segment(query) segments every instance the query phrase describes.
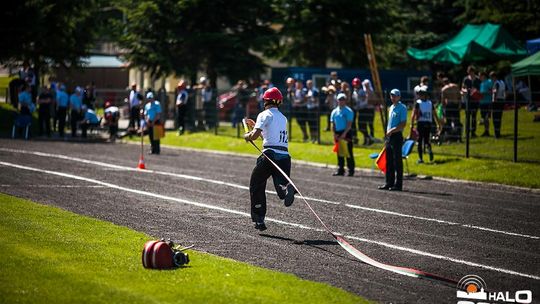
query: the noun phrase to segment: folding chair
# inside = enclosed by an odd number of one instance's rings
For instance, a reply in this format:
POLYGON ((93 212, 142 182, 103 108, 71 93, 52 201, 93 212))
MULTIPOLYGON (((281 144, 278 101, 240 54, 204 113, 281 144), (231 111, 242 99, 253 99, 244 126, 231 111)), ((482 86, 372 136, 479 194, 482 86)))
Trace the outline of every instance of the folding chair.
POLYGON ((416 176, 415 174, 411 175, 409 172, 408 160, 407 162, 407 160, 413 149, 415 144, 415 141, 411 139, 407 139, 403 144, 402 149, 402 158, 405 159, 406 166, 407 176, 411 177, 416 176))
POLYGON ((29 138, 29 134, 32 121, 32 116, 28 115, 17 115, 14 122, 12 129, 12 139, 14 139, 16 135, 17 131, 17 128, 23 128, 24 130, 24 137, 27 141, 29 138))

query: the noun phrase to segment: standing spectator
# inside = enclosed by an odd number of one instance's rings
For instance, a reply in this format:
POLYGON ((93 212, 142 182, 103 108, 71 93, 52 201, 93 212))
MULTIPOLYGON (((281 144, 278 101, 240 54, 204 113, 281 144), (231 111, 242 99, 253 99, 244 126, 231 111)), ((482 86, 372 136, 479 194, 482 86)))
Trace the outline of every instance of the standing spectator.
POLYGON ((131 89, 129 94, 129 98, 130 118, 128 127, 132 130, 136 127, 134 126, 137 125, 137 129, 141 128, 140 127, 140 108, 142 100, 142 96, 141 94, 137 89, 137 83, 133 82, 131 86, 131 89))
POLYGON ((445 76, 443 72, 439 70, 436 74, 436 78, 433 85, 433 91, 432 100, 436 105, 442 102, 441 97, 441 92, 442 88, 444 85, 443 80, 445 76))
POLYGON ((309 139, 306 126, 307 122, 307 107, 306 92, 301 81, 297 81, 295 85, 292 102, 292 107, 294 115, 299 125, 303 135, 303 142, 307 142, 309 139))
POLYGON ((326 131, 330 131, 330 127, 331 123, 330 122, 331 112, 337 105, 336 92, 336 88, 331 85, 327 87, 326 92, 326 96, 324 104, 325 108, 325 112, 328 114, 327 117, 327 126, 325 130, 326 131))
POLYGON ((437 117, 434 104, 428 98, 428 93, 423 87, 417 92, 420 97, 415 103, 415 104, 411 119, 411 134, 415 122, 417 122, 417 129, 419 134, 418 143, 418 156, 419 154, 418 164, 423 163, 423 156, 424 148, 426 148, 431 162, 434 157, 430 140, 430 136, 432 125, 432 121, 435 120, 440 131, 440 125, 439 118, 437 117))
POLYGON ((72 137, 77 137, 77 126, 79 122, 82 118, 82 88, 78 87, 76 87, 75 92, 71 95, 69 100, 70 110, 70 115, 71 129, 72 137))
POLYGON ((429 77, 427 76, 422 76, 418 85, 415 86, 413 90, 414 92, 414 99, 415 101, 421 98, 420 97, 419 91, 422 90, 427 91, 428 89, 429 81, 429 77))
POLYGON ((363 135, 364 138, 363 145, 368 145, 372 144, 372 140, 368 133, 367 128, 368 123, 370 114, 372 116, 373 109, 368 108, 367 95, 362 86, 359 78, 354 78, 352 82, 353 87, 353 91, 351 97, 354 107, 356 114, 356 118, 358 129, 363 135))
POLYGON ((480 88, 480 81, 476 74, 476 68, 472 65, 467 68, 467 76, 465 76, 462 82, 461 92, 465 102, 468 107, 468 113, 465 114, 469 116, 468 124, 470 125, 466 126, 466 131, 470 129, 471 137, 475 138, 476 136, 477 114, 479 106, 480 96, 479 92, 480 88))
POLYGON ((498 79, 497 74, 492 70, 489 75, 493 83, 493 90, 492 96, 493 104, 492 104, 494 132, 495 138, 501 138, 501 129, 502 119, 506 97, 506 88, 505 84, 503 80, 498 79))
POLYGON ((374 134, 374 129, 375 103, 376 103, 374 91, 371 81, 368 79, 364 79, 362 82, 362 88, 366 95, 367 108, 371 111, 365 111, 366 122, 369 135, 372 143, 375 137, 374 134))
POLYGON ((202 87, 200 92, 203 105, 205 124, 208 129, 212 129, 215 127, 216 113, 216 104, 215 99, 213 95, 213 90, 208 79, 202 77, 201 80, 205 80, 201 82, 202 87))
POLYGON ((23 80, 30 86, 30 90, 32 98, 32 100, 36 100, 37 96, 36 79, 35 71, 34 70, 27 61, 25 61, 22 68, 20 69, 19 74, 19 78, 23 80))
POLYGON ((24 83, 22 86, 21 91, 18 95, 18 102, 20 110, 20 114, 23 115, 30 115, 34 112, 35 108, 35 106, 32 100, 31 89, 30 85, 28 83, 24 83))
POLYGON ((451 131, 452 127, 456 129, 457 136, 459 141, 461 141, 462 127, 460 120, 461 99, 460 90, 457 84, 453 83, 447 78, 443 78, 443 82, 444 86, 441 90, 441 99, 443 104, 445 115, 446 121, 444 126, 445 130, 444 131, 448 133, 451 131))
POLYGON ((293 77, 288 77, 286 80, 286 95, 283 101, 283 106, 281 107, 282 111, 285 116, 288 116, 291 111, 293 102, 294 102, 294 95, 296 87, 296 81, 293 77))
POLYGON ((307 80, 306 83, 306 95, 305 95, 307 103, 307 107, 308 115, 307 117, 310 133, 311 142, 314 143, 318 141, 318 137, 319 129, 318 131, 319 117, 319 104, 320 106, 319 97, 319 91, 313 85, 313 80, 307 80))
POLYGON ((118 129, 118 122, 120 117, 119 108, 113 105, 111 101, 106 101, 104 105, 104 111, 105 125, 109 127, 110 141, 115 141, 117 137, 118 129))
POLYGON ((82 101, 83 99, 83 105, 86 105, 88 109, 96 110, 95 109, 96 94, 95 91, 95 84, 92 80, 91 84, 87 85, 84 91, 82 101))
POLYGON ((45 132, 48 138, 51 136, 51 131, 50 110, 53 98, 48 87, 43 87, 42 92, 38 96, 37 103, 39 107, 38 117, 39 125, 39 136, 43 136, 45 132))
POLYGON ((67 113, 67 111, 69 104, 69 97, 67 93, 66 92, 66 88, 64 84, 60 84, 60 88, 57 92, 56 100, 57 102, 57 112, 56 117, 58 121, 58 129, 59 135, 60 137, 64 137, 64 133, 67 113))
POLYGON ((267 180, 271 175, 277 193, 279 198, 284 201, 284 205, 287 207, 291 206, 294 201, 294 196, 296 192, 293 185, 277 170, 269 160, 273 162, 288 176, 290 176, 291 164, 291 158, 288 151, 287 118, 278 110, 283 98, 281 92, 275 87, 266 91, 263 97, 265 110, 258 114, 256 121, 249 119, 246 120, 248 125, 254 129, 249 132, 245 133, 244 137, 246 141, 253 141, 262 136, 263 140, 263 151, 266 156, 260 155, 256 162, 256 165, 251 174, 249 191, 250 189, 251 215, 252 221, 255 222, 255 229, 262 231, 267 229, 264 221, 267 209, 266 194, 265 195, 267 180))
POLYGON ((479 75, 480 75, 480 82, 481 80, 480 88, 480 92, 482 95, 482 99, 480 100, 480 104, 481 122, 484 126, 484 131, 481 137, 489 137, 489 120, 491 115, 492 107, 492 90, 493 84, 491 80, 488 76, 486 72, 482 71, 479 75))
POLYGON ((386 181, 384 185, 377 187, 382 190, 402 191, 403 171, 402 150, 403 136, 402 132, 406 125, 407 115, 407 107, 401 103, 400 99, 401 95, 399 89, 393 89, 390 93, 392 104, 389 110, 388 119, 388 123, 385 135, 386 159, 386 174, 385 172, 386 181))
MULTIPOLYGON (((348 176, 354 176, 355 166, 353 151, 352 133, 351 130, 354 119, 354 114, 352 109, 347 106, 347 97, 343 92, 337 95, 338 105, 332 112, 331 117, 332 129, 334 133, 334 141, 341 147, 338 142, 344 140, 347 142, 348 157, 347 158, 348 176)), ((345 153, 338 153, 338 170, 332 176, 343 176, 345 172, 344 168, 345 162, 345 157, 339 155, 345 153)))
POLYGON ((145 123, 148 129, 151 145, 151 154, 160 154, 160 138, 154 138, 154 128, 156 124, 160 124, 161 116, 161 111, 162 113, 160 102, 154 99, 154 95, 152 92, 148 92, 146 95, 147 102, 144 107, 144 111, 145 123))
POLYGON ((194 86, 195 94, 195 113, 197 123, 196 124, 196 129, 204 131, 205 129, 204 118, 204 108, 203 93, 203 89, 207 80, 206 77, 203 76, 199 78, 199 82, 198 84, 194 86))
POLYGON ((176 106, 177 121, 178 129, 178 135, 183 135, 185 131, 185 118, 189 96, 188 92, 186 89, 186 80, 180 80, 177 87, 176 106))
POLYGON ((341 87, 342 80, 338 77, 338 75, 337 71, 331 71, 330 76, 330 78, 327 84, 327 86, 333 85, 336 89, 342 88, 341 87))

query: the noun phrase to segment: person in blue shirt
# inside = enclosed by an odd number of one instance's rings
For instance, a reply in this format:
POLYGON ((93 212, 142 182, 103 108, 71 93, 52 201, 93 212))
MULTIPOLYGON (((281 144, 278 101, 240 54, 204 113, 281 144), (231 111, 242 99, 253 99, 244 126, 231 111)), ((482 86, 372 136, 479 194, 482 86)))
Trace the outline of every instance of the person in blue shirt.
MULTIPOLYGON (((331 113, 330 117, 332 129, 334 133, 334 139, 337 143, 341 140, 347 141, 348 156, 347 160, 348 176, 354 176, 355 165, 353 153, 353 143, 351 130, 354 119, 354 112, 347 105, 347 96, 341 92, 337 97, 338 105, 331 113)), ((345 172, 344 168, 345 158, 338 153, 338 170, 332 176, 343 176, 345 172)))
POLYGON ((100 120, 99 118, 93 109, 87 107, 87 105, 83 105, 82 108, 83 118, 80 123, 82 132, 82 138, 86 138, 87 136, 87 129, 90 127, 96 127, 100 125, 100 120))
POLYGON ((69 101, 69 105, 71 110, 70 113, 71 129, 72 137, 76 137, 77 135, 77 126, 79 122, 82 118, 82 88, 78 87, 76 87, 75 91, 70 97, 69 101))
POLYGON ((390 93, 392 104, 389 110, 388 122, 385 136, 386 158, 386 183, 378 188, 382 190, 402 191, 403 169, 402 152, 403 136, 402 132, 406 125, 407 117, 407 107, 401 103, 400 99, 401 95, 399 89, 393 89, 390 93))
POLYGON ((25 83, 22 87, 21 91, 18 95, 20 111, 21 115, 31 115, 33 111, 34 113, 35 107, 35 106, 32 100, 31 89, 30 85, 29 85, 25 83))
POLYGON ((159 101, 155 100, 152 92, 148 92, 146 95, 147 102, 144 107, 145 124, 148 130, 151 144, 151 154, 160 154, 160 138, 154 138, 154 127, 156 124, 160 124, 161 114, 161 106, 159 101))
POLYGON ((481 137, 489 137, 489 120, 491 115, 492 107, 492 91, 493 83, 492 81, 484 71, 480 73, 480 92, 482 95, 482 99, 480 100, 480 104, 481 122, 484 126, 484 131, 481 137))
POLYGON ((66 92, 66 88, 64 84, 59 85, 59 89, 56 93, 56 100, 57 108, 56 117, 58 120, 58 130, 60 137, 64 137, 64 133, 65 125, 66 121, 67 109, 69 105, 69 97, 67 93, 66 92))

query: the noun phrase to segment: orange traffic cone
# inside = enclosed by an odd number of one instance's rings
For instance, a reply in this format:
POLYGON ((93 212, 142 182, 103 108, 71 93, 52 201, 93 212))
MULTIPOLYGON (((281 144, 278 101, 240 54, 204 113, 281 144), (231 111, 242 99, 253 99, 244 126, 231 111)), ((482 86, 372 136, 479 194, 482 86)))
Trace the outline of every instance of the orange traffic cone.
POLYGON ((141 156, 138 163, 137 168, 140 169, 146 169, 143 156, 141 154, 141 156))

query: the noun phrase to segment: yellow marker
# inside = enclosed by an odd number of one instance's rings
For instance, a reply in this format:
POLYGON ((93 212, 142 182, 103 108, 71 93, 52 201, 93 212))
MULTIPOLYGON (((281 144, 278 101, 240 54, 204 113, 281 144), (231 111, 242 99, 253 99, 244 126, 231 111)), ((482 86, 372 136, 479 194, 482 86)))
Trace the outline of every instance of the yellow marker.
POLYGON ((244 127, 245 133, 248 133, 250 131, 248 126, 246 118, 243 118, 242 121, 244 127))

